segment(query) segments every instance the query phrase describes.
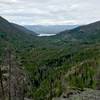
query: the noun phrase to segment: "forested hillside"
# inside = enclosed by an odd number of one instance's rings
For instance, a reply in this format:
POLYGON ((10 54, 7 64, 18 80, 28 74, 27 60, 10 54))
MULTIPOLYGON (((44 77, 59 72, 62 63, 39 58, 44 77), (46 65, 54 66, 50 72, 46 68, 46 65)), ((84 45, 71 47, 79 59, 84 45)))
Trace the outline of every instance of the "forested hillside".
MULTIPOLYGON (((100 22, 98 22, 83 26, 81 26, 72 30, 62 32, 55 36, 47 37, 39 37, 31 34, 31 32, 25 29, 24 29, 20 26, 14 24, 10 24, 9 22, 2 18, 0 18, 0 94, 1 100, 22 100, 26 99, 27 100, 27 98, 31 100, 52 100, 56 98, 58 98, 57 100, 61 97, 62 99, 69 100, 72 95, 84 93, 86 89, 98 90, 99 92, 100 86, 100 22)), ((100 99, 96 99, 94 100, 98 100, 100 99)), ((76 99, 71 99, 74 100, 76 99)))

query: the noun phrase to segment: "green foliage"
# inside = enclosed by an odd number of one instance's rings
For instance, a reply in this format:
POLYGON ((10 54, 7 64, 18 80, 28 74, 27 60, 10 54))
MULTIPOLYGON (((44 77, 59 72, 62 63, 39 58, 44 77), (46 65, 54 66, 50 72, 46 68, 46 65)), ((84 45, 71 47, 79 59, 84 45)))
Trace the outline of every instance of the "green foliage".
POLYGON ((9 45, 15 50, 17 56, 17 60, 20 62, 28 76, 30 81, 30 83, 32 86, 31 91, 28 91, 28 89, 26 89, 27 91, 25 95, 25 96, 33 98, 35 100, 49 100, 53 98, 53 97, 57 97, 61 95, 64 91, 64 89, 68 87, 72 88, 74 87, 79 89, 79 88, 83 90, 85 88, 95 88, 96 86, 97 81, 98 81, 96 76, 100 73, 99 66, 100 68, 100 62, 99 65, 100 59, 100 30, 93 25, 94 26, 88 27, 90 26, 84 27, 80 27, 70 31, 64 32, 61 34, 51 37, 41 37, 33 36, 29 34, 27 34, 21 31, 16 31, 14 28, 14 34, 13 34, 9 32, 0 32, 0 59, 2 62, 2 52, 3 54, 5 48, 9 45))
POLYGON ((44 49, 40 48, 35 48, 30 51, 27 53, 20 55, 23 56, 23 62, 22 62, 29 74, 30 74, 33 86, 34 86, 34 89, 33 94, 35 98, 35 100, 41 100, 44 98, 50 98, 50 93, 51 89, 50 84, 52 84, 52 97, 56 97, 60 96, 63 92, 63 88, 69 87, 68 86, 68 84, 64 82, 65 86, 66 87, 63 87, 62 82, 62 77, 66 79, 66 74, 68 74, 72 68, 72 72, 74 71, 74 73, 71 73, 68 77, 67 79, 67 83, 68 82, 70 87, 75 87, 79 89, 79 88, 83 90, 85 88, 95 88, 96 86, 96 81, 94 78, 97 73, 96 74, 98 67, 97 60, 99 57, 99 51, 100 47, 95 45, 81 45, 81 46, 79 45, 76 51, 74 47, 68 48, 61 48, 58 52, 58 48, 49 49, 47 48, 44 49), (73 69, 75 67, 76 70, 73 69), (50 81, 51 79, 52 81, 52 82, 50 81))
POLYGON ((75 72, 73 74, 69 75, 68 79, 69 85, 79 88, 83 89, 86 88, 94 88, 95 86, 95 82, 94 78, 95 76, 95 72, 96 72, 94 68, 98 65, 95 65, 95 62, 86 62, 87 63, 83 63, 81 66, 77 66, 79 67, 79 69, 77 68, 75 72))

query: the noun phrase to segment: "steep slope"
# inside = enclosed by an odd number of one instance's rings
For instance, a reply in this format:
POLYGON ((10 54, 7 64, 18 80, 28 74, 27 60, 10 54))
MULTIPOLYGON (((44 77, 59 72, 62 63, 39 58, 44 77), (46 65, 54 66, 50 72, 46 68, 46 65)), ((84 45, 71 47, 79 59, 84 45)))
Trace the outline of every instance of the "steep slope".
POLYGON ((27 33, 30 34, 28 33, 32 34, 36 34, 36 33, 24 28, 24 27, 21 26, 16 24, 13 24, 9 22, 5 19, 0 16, 0 32, 4 33, 8 33, 12 34, 15 33, 13 34, 18 33, 27 33))
POLYGON ((14 27, 24 32, 25 33, 32 34, 33 35, 37 35, 37 33, 26 28, 20 25, 19 25, 12 23, 14 27))
MULTIPOLYGON (((6 41, 9 43, 13 44, 15 47, 19 47, 23 46, 23 47, 27 45, 27 44, 31 44, 36 36, 34 35, 37 33, 28 30, 21 26, 16 24, 13 24, 9 22, 5 19, 1 17, 0 18, 0 39, 5 42, 6 41)), ((0 45, 2 45, 1 43, 0 45)))
POLYGON ((68 31, 64 31, 57 35, 56 37, 58 37, 64 40, 69 41, 67 40, 74 41, 83 41, 87 42, 92 41, 90 42, 96 41, 94 42, 100 41, 100 37, 99 39, 100 35, 100 21, 93 23, 87 25, 81 26, 72 30, 68 31))
MULTIPOLYGON (((100 70, 99 71, 100 66, 99 61, 100 63, 100 46, 98 45, 80 45, 74 46, 76 44, 73 44, 73 46, 68 46, 63 48, 58 49, 58 48, 51 48, 46 49, 46 48, 33 49, 29 52, 26 52, 21 55, 22 57, 22 63, 25 67, 27 71, 28 71, 31 78, 32 83, 34 87, 33 91, 34 99, 37 100, 41 100, 43 99, 48 100, 47 98, 51 97, 50 96, 51 90, 53 95, 52 97, 56 97, 61 96, 64 92, 68 92, 68 95, 70 92, 68 91, 75 89, 76 89, 76 92, 79 88, 79 91, 84 90, 84 88, 86 88, 99 89, 100 85, 100 80, 99 76, 100 70), (52 89, 51 87, 52 84, 52 89)), ((67 93, 66 94, 67 96, 67 93)))

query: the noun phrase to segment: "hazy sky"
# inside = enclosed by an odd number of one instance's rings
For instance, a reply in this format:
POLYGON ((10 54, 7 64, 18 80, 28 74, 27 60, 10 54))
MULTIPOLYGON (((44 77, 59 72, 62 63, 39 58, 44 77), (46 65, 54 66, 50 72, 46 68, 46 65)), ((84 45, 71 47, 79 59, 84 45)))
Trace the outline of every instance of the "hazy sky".
POLYGON ((85 24, 90 23, 95 21, 100 20, 100 0, 0 0, 0 15, 12 22, 19 24, 52 24, 85 24))

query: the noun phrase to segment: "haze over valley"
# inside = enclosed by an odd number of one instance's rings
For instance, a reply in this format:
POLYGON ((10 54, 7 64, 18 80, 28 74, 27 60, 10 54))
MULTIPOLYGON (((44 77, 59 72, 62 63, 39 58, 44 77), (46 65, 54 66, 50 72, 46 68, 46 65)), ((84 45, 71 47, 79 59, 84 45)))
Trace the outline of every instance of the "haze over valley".
POLYGON ((66 30, 70 30, 75 28, 79 26, 77 25, 46 25, 48 26, 44 25, 26 25, 25 27, 30 30, 35 32, 40 36, 49 36, 56 35, 56 34, 66 30))

